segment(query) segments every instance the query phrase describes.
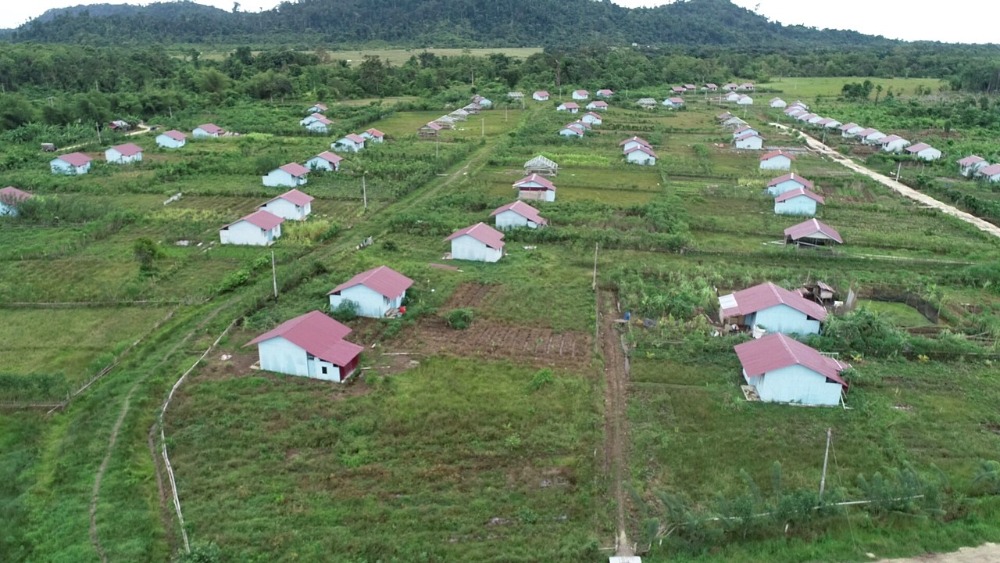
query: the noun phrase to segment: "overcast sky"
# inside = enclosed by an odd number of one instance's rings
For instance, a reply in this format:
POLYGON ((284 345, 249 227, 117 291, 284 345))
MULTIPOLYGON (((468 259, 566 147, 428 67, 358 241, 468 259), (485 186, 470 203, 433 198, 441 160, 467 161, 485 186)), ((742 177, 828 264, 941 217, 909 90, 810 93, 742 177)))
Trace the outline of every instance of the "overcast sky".
MULTIPOLYGON (((756 11, 762 15, 785 24, 800 24, 819 28, 852 29, 864 33, 908 40, 934 40, 947 42, 980 43, 1000 42, 1000 35, 995 30, 995 18, 989 15, 996 7, 993 0, 951 0, 941 5, 926 0, 853 0, 821 1, 813 0, 732 0, 737 4, 756 11)), ((102 2, 99 0, 34 0, 26 2, 3 0, 4 7, 0 12, 0 27, 15 27, 51 8, 102 2)), ((256 11, 275 7, 281 0, 247 0, 239 2, 243 11, 256 11)), ((663 0, 612 0, 619 4, 630 7, 659 5, 670 2, 663 0)), ((197 0, 198 3, 211 5, 228 10, 232 9, 234 0, 197 0)), ((122 3, 115 0, 102 0, 108 3, 122 3)))

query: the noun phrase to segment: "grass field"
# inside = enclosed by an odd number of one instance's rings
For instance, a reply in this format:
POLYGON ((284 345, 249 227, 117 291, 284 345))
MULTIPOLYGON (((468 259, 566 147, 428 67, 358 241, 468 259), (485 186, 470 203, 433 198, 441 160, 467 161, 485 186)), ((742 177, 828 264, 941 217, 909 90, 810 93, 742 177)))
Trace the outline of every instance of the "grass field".
MULTIPOLYGON (((782 77, 766 83, 756 84, 758 88, 776 92, 784 96, 808 99, 824 96, 835 96, 839 95, 844 84, 862 82, 867 79, 863 77, 782 77)), ((890 88, 899 94, 908 95, 913 95, 918 86, 928 87, 936 94, 944 84, 942 80, 923 78, 896 78, 869 78, 874 84, 883 86, 886 91, 890 88)))
POLYGON ((466 49, 444 48, 432 48, 422 49, 371 49, 352 51, 328 51, 330 58, 337 60, 345 60, 352 65, 360 64, 366 56, 375 56, 387 61, 391 64, 398 66, 403 64, 413 56, 416 56, 425 51, 433 53, 438 56, 455 57, 465 55, 483 57, 496 53, 503 54, 516 59, 523 59, 537 53, 541 53, 542 49, 537 47, 521 48, 474 48, 466 49))

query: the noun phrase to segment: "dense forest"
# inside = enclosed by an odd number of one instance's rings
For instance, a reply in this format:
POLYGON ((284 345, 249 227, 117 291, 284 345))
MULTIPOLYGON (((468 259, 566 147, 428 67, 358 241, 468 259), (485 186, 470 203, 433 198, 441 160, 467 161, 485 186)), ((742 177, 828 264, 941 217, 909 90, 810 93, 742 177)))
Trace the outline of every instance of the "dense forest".
POLYGON ((145 7, 101 5, 52 10, 7 35, 12 41, 66 42, 109 45, 159 43, 263 43, 297 45, 322 43, 337 46, 376 42, 412 46, 505 46, 664 45, 749 47, 889 46, 893 41, 849 31, 821 30, 799 26, 784 26, 725 0, 688 0, 654 8, 627 9, 607 1, 579 0, 495 0, 489 3, 475 0, 298 0, 261 13, 221 10, 187 2, 157 3, 145 7))

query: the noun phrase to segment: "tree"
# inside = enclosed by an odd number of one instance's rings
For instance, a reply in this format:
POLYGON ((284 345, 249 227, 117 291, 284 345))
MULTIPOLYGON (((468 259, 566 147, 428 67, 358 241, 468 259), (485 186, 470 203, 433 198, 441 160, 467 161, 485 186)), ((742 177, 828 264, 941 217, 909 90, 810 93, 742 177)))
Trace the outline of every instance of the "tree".
POLYGON ((155 274, 156 270, 155 261, 162 256, 162 251, 151 238, 143 237, 136 240, 133 245, 133 254, 135 259, 139 265, 139 273, 141 277, 147 277, 155 274))

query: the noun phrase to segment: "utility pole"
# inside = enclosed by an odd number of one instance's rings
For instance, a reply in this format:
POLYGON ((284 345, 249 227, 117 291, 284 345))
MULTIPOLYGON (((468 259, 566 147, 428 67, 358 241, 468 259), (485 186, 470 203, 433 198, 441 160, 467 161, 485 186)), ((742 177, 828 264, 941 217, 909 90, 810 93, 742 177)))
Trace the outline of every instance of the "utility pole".
POLYGON ((99 144, 100 143, 104 142, 102 140, 100 128, 100 124, 99 122, 95 122, 95 127, 97 134, 99 144))
POLYGON ((592 290, 596 291, 597 283, 597 271, 598 255, 599 243, 595 243, 594 266, 593 271, 592 290))
POLYGON ((364 209, 367 210, 367 203, 366 180, 366 172, 364 172, 363 175, 362 179, 363 195, 363 199, 364 209))
POLYGON ((276 280, 276 268, 275 255, 273 250, 271 251, 272 273, 272 277, 274 298, 277 299, 278 295, 278 292, 276 280))
POLYGON ((819 493, 819 497, 821 500, 824 493, 829 454, 832 435, 832 429, 828 427, 827 434, 827 439, 825 452, 820 486, 819 493))
POLYGON ((436 145, 435 143, 436 149, 436 158, 439 158, 440 138, 440 135, 435 137, 436 141, 436 145))
POLYGON ((902 162, 900 161, 898 164, 896 175, 896 181, 899 182, 900 175, 902 162))

